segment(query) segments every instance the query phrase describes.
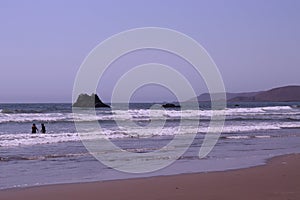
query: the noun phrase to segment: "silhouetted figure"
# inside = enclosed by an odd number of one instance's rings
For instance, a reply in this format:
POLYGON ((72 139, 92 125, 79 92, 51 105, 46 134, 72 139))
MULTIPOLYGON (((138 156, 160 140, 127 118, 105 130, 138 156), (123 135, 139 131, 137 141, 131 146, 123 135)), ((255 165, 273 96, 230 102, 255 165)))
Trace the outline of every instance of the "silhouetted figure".
POLYGON ((34 123, 32 126, 32 133, 37 133, 38 131, 38 129, 34 123))
POLYGON ((41 127, 41 133, 46 133, 46 129, 44 124, 42 122, 41 127))

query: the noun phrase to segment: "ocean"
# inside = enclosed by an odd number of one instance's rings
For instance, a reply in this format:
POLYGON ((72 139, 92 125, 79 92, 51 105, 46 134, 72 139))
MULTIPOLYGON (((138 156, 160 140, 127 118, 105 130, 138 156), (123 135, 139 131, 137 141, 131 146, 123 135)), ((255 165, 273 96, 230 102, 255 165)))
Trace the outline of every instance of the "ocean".
MULTIPOLYGON (((254 103, 229 103, 225 111, 226 119, 222 134, 212 151, 204 159, 199 159, 198 154, 206 133, 212 114, 209 103, 200 103, 200 109, 162 109, 152 110, 150 119, 149 108, 153 105, 149 103, 131 103, 128 110, 122 103, 114 109, 96 108, 96 116, 72 113, 72 104, 0 104, 0 189, 64 183, 86 182, 166 175, 198 172, 221 171, 254 166, 264 164, 267 159, 275 156, 293 153, 300 153, 300 102, 278 103, 270 102, 254 103), (180 120, 185 120, 184 134, 197 133, 192 143, 185 153, 172 164, 160 170, 147 173, 132 173, 120 172, 100 162, 92 156, 82 143, 80 135, 77 131, 74 122, 85 124, 87 128, 84 132, 89 135, 89 140, 98 139, 109 140, 124 150, 141 154, 157 150, 169 143, 173 139, 180 124, 180 120), (42 122, 46 127, 46 134, 39 133, 31 134, 31 127, 34 122, 40 130, 42 122), (137 124, 135 128, 120 127, 116 125, 115 120, 137 124), (102 127, 101 131, 90 130, 88 124, 97 121, 102 127), (154 124, 167 120, 160 132, 154 124), (191 126, 195 120, 199 121, 199 126, 191 126), (150 122, 154 122, 152 126, 147 126, 150 122)), ((130 158, 123 158, 119 156, 120 161, 125 160, 131 162, 130 158)), ((115 152, 108 151, 104 153, 108 156, 115 152)))

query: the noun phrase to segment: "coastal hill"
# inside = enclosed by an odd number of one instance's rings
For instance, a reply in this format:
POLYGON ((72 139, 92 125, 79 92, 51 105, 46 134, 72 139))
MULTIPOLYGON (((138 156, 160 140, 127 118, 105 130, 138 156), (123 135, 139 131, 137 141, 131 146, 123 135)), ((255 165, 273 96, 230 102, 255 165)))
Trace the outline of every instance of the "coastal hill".
MULTIPOLYGON (((242 93, 226 93, 227 100, 232 99, 239 97, 249 97, 257 95, 260 92, 246 92, 242 93)), ((199 102, 206 102, 211 100, 210 98, 210 94, 208 93, 204 93, 197 97, 197 99, 199 102)), ((196 98, 194 98, 189 101, 196 101, 196 98)), ((215 94, 217 96, 221 94, 215 94)))
POLYGON ((95 108, 105 107, 110 108, 110 106, 106 104, 103 103, 100 99, 97 94, 87 95, 89 94, 80 94, 76 101, 73 105, 73 107, 97 107, 95 108))
MULTIPOLYGON (((280 87, 265 91, 255 92, 232 93, 226 93, 227 99, 227 101, 232 102, 283 102, 287 102, 300 101, 300 86, 286 86, 284 87, 280 87)), ((210 101, 210 94, 206 93, 204 93, 197 97, 197 100, 200 102, 210 101)), ((189 100, 195 102, 196 98, 189 100)))

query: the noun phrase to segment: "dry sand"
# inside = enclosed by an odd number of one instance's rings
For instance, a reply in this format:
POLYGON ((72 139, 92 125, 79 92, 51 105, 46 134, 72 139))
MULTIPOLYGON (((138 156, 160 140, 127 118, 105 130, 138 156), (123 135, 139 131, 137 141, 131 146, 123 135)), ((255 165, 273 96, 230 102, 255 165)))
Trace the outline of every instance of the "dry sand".
POLYGON ((173 200, 182 199, 190 200, 194 199, 201 200, 260 200, 300 200, 300 154, 294 154, 271 159, 266 165, 245 169, 220 172, 189 174, 160 177, 112 181, 90 183, 68 184, 44 186, 0 191, 0 200, 6 200, 10 199, 15 200, 19 199, 36 200, 66 200, 70 199, 74 200, 115 199, 145 200, 150 199, 152 200, 167 199, 173 200))

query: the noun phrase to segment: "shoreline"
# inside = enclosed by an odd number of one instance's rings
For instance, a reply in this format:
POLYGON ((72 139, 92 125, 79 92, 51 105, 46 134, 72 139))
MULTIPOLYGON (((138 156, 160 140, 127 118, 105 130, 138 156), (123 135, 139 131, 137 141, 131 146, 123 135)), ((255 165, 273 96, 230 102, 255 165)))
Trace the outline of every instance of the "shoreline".
POLYGON ((2 200, 13 200, 26 198, 31 200, 40 199, 54 199, 58 200, 63 199, 83 199, 88 197, 88 199, 99 199, 99 197, 106 199, 152 199, 156 198, 161 199, 199 199, 200 197, 204 199, 273 199, 300 199, 300 154, 289 154, 268 159, 266 164, 242 169, 238 169, 215 172, 207 172, 187 174, 170 175, 128 179, 103 181, 83 183, 74 183, 47 185, 18 188, 13 188, 0 190, 0 195, 2 200))
POLYGON ((276 155, 266 158, 261 158, 256 160, 257 163, 252 165, 253 164, 250 165, 249 163, 244 166, 240 166, 238 167, 234 166, 233 168, 219 169, 205 171, 193 172, 172 173, 163 175, 159 174, 152 175, 148 176, 147 175, 138 177, 132 177, 126 178, 122 177, 122 178, 111 179, 97 180, 87 181, 79 182, 81 181, 75 182, 67 182, 43 184, 29 185, 19 185, 14 187, 0 188, 0 193, 1 191, 14 190, 18 190, 34 188, 43 187, 54 186, 80 184, 100 183, 104 182, 121 181, 132 180, 145 179, 159 177, 179 176, 182 175, 199 174, 226 172, 253 168, 262 166, 266 165, 274 159, 291 155, 299 154, 300 156, 300 153, 287 153, 289 154, 276 155))

